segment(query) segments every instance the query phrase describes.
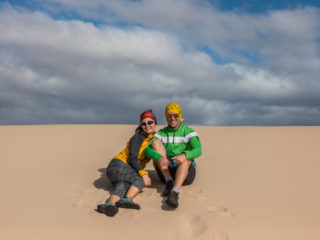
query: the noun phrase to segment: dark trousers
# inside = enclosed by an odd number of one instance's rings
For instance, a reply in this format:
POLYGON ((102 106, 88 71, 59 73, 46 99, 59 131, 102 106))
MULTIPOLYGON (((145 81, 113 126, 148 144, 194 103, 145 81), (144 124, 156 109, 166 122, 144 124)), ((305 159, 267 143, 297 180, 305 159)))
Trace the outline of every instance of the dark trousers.
MULTIPOLYGON (((196 168, 195 168, 192 163, 189 168, 187 176, 184 182, 183 181, 183 185, 188 185, 192 184, 195 178, 196 174, 196 168)), ((157 167, 155 163, 154 162, 154 166, 156 170, 157 174, 159 178, 163 184, 166 184, 166 182, 165 178, 162 173, 160 169, 157 167)), ((168 168, 171 176, 172 176, 173 179, 175 179, 177 168, 178 167, 171 167, 169 166, 168 168)))
POLYGON ((141 191, 144 187, 144 182, 143 180, 133 168, 129 165, 118 159, 112 159, 107 168, 106 173, 106 174, 108 178, 111 182, 114 188, 113 194, 118 196, 121 198, 125 197, 126 194, 128 190, 131 186, 132 185, 136 187, 141 191))

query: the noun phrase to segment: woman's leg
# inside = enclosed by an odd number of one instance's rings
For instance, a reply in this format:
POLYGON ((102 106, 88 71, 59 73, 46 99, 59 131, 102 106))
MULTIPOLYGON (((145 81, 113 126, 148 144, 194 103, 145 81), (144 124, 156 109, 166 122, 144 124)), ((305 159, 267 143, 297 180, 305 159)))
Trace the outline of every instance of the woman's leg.
POLYGON ((109 165, 106 172, 107 177, 108 177, 111 182, 119 182, 123 181, 128 182, 131 184, 133 184, 137 182, 143 182, 143 180, 131 166, 125 163, 118 159, 113 159, 111 163, 109 165))
POLYGON ((110 198, 106 201, 114 205, 115 205, 117 201, 119 201, 121 199, 118 195, 112 194, 111 194, 110 198))
MULTIPOLYGON (((134 170, 127 164, 117 159, 113 159, 110 163, 107 169, 107 177, 113 182, 125 182, 127 187, 129 183, 129 187, 126 189, 128 192, 126 196, 133 199, 143 188, 144 186, 144 182, 142 178, 137 174, 135 170, 134 170)), ((123 198, 124 196, 125 195, 116 194, 119 196, 123 198)))
POLYGON ((139 188, 138 188, 133 185, 132 184, 128 191, 126 195, 126 197, 130 199, 132 202, 136 196, 137 196, 140 191, 139 188))
POLYGON ((107 202, 114 204, 125 196, 128 191, 129 187, 130 189, 131 184, 127 182, 122 181, 118 182, 113 182, 114 190, 110 197, 107 201, 107 202))

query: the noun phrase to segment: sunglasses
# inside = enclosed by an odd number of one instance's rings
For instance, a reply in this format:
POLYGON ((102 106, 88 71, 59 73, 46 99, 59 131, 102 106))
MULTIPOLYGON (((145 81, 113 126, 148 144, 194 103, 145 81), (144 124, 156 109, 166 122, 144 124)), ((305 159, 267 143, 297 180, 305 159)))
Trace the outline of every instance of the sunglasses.
POLYGON ((151 120, 147 122, 141 122, 141 126, 151 125, 155 122, 151 120))
POLYGON ((179 116, 179 114, 167 114, 166 117, 170 119, 171 117, 178 118, 179 116))

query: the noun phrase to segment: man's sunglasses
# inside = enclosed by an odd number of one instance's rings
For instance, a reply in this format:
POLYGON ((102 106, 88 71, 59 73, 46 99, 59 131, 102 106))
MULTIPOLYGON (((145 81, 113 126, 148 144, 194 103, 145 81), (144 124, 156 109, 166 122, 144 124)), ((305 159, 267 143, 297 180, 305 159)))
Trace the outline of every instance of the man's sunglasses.
POLYGON ((179 116, 179 114, 167 114, 166 117, 170 119, 171 117, 178 118, 179 116))
POLYGON ((155 122, 151 120, 147 122, 141 122, 141 126, 151 125, 155 122))

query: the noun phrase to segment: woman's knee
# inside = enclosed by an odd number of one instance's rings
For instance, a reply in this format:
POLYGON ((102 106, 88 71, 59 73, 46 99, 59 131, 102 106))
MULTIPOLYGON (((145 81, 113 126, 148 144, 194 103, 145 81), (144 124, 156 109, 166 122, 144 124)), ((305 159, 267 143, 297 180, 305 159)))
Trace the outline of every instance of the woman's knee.
POLYGON ((114 188, 113 195, 117 195, 118 197, 123 198, 127 192, 130 187, 130 184, 128 182, 120 181, 122 182, 117 182, 114 184, 114 188))
POLYGON ((143 177, 138 177, 132 184, 134 186, 138 188, 140 192, 145 186, 144 182, 142 178, 143 177))

